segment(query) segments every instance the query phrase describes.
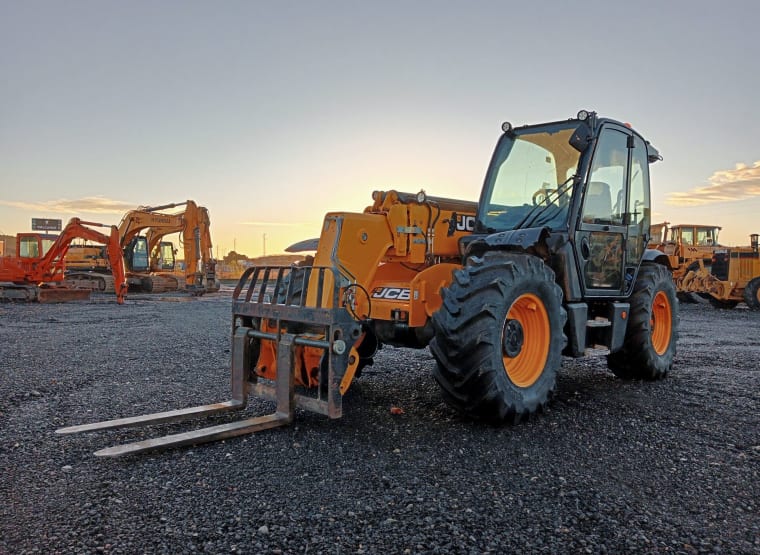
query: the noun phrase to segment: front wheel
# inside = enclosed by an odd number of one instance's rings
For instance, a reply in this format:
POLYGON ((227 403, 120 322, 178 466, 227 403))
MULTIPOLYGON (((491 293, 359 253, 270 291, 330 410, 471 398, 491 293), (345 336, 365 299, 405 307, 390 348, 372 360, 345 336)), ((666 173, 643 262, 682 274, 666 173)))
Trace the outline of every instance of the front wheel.
POLYGON ((608 366, 616 376, 626 379, 644 379, 653 380, 663 378, 671 368, 676 351, 679 320, 676 292, 671 273, 664 266, 657 264, 642 264, 638 274, 630 301, 629 318, 623 348, 607 356, 608 366))
POLYGON ((743 298, 748 307, 753 310, 760 310, 760 276, 753 279, 744 287, 743 298))
POLYGON ((433 315, 434 337, 429 347, 437 362, 434 377, 441 387, 444 400, 455 409, 472 418, 498 423, 508 422, 516 423, 543 409, 555 389, 556 375, 566 341, 563 331, 567 314, 562 305, 562 291, 555 282, 553 272, 536 256, 489 251, 482 258, 473 257, 463 269, 455 271, 451 285, 442 290, 443 306, 433 315))

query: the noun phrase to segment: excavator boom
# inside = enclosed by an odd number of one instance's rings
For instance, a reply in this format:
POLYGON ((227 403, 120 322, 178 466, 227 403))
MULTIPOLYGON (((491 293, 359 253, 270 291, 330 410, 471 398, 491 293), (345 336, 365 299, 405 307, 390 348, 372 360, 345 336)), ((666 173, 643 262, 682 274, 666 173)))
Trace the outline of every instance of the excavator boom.
MULTIPOLYGON (((119 243, 118 229, 114 226, 84 221, 78 218, 72 218, 47 251, 39 256, 29 256, 5 257, 0 260, 0 281, 6 282, 2 289, 2 295, 6 298, 22 298, 44 302, 81 299, 85 292, 89 298, 89 291, 59 285, 64 281, 65 267, 65 255, 74 239, 84 239, 106 245, 109 261, 113 270, 117 303, 123 304, 126 291, 125 271, 119 243), (110 227, 110 235, 105 235, 91 227, 110 227)), ((22 251, 17 244, 17 254, 22 251)), ((20 242, 20 235, 16 242, 20 242)))
MULTIPOLYGON (((124 214, 118 227, 119 242, 126 263, 127 279, 130 290, 156 293, 181 289, 197 294, 219 290, 219 284, 216 277, 210 232, 210 218, 207 208, 198 206, 192 199, 182 202, 150 207, 140 207, 124 214), (179 233, 186 266, 184 280, 174 272, 174 252, 168 261, 164 255, 169 247, 174 251, 173 243, 161 240, 174 233, 179 233), (181 211, 174 214, 164 211, 181 207, 181 211)), ((104 272, 89 272, 77 271, 73 279, 101 284, 100 288, 111 287, 104 272)))

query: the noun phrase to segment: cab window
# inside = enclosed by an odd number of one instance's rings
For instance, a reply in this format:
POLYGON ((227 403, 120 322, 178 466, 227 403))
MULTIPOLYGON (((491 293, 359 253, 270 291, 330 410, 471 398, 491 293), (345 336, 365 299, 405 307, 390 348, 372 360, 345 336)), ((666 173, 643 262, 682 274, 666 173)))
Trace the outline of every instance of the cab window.
POLYGON ((613 225, 624 225, 623 219, 626 210, 625 187, 626 171, 628 158, 627 135, 614 129, 606 129, 601 132, 599 143, 593 159, 585 197, 583 212, 583 222, 590 224, 613 225))

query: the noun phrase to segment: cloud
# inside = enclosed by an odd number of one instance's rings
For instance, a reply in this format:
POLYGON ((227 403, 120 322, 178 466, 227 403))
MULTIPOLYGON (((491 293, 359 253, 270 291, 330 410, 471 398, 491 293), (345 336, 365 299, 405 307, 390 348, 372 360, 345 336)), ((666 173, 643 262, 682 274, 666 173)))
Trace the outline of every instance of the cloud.
POLYGON ((760 196, 760 161, 756 161, 751 167, 745 164, 737 164, 735 169, 729 170, 716 171, 709 179, 710 185, 695 188, 690 191, 671 193, 665 203, 675 206, 700 206, 718 202, 737 201, 760 196))
POLYGON ((43 213, 51 213, 74 214, 87 213, 110 214, 122 214, 137 207, 133 204, 122 201, 96 196, 94 197, 86 197, 79 199, 60 199, 56 200, 32 202, 14 201, 0 201, 0 205, 8 206, 21 209, 43 213))

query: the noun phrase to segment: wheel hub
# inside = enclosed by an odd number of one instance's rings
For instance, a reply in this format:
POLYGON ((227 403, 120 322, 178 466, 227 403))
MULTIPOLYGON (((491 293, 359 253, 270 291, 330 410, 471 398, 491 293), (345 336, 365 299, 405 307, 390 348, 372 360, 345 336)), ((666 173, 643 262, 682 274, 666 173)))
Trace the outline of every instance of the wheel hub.
POLYGON ((519 355, 522 349, 524 341, 524 332, 521 323, 515 319, 506 320, 503 337, 503 352, 507 357, 514 358, 519 355))

